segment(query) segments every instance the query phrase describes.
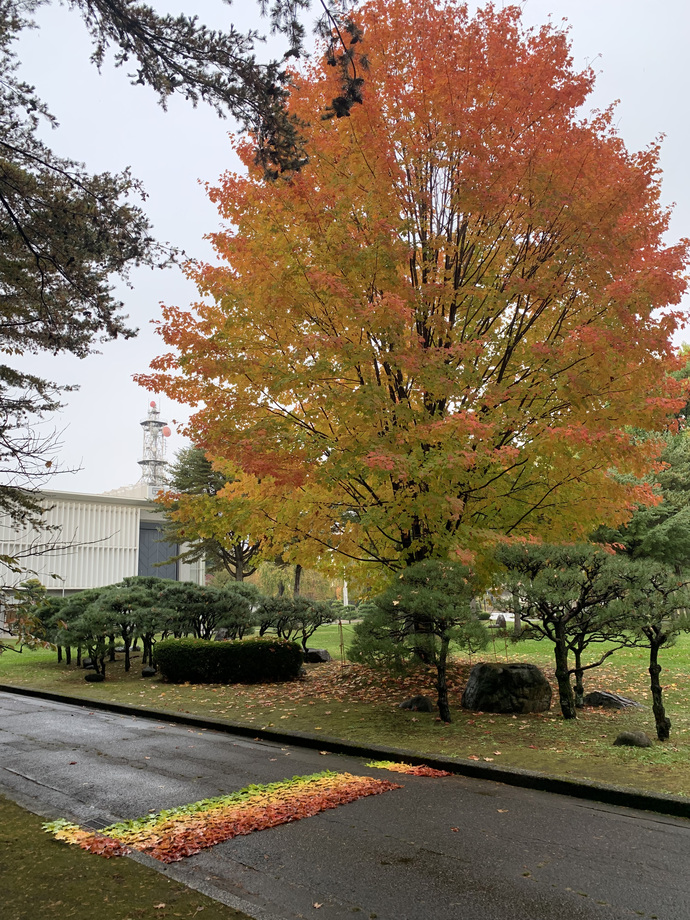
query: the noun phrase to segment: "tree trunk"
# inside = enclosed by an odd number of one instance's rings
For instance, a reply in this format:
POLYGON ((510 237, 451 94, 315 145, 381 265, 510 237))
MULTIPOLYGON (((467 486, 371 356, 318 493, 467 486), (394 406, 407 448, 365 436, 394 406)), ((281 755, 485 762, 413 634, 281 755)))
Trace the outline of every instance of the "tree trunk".
POLYGON ((582 668, 582 651, 579 647, 574 649, 575 666, 574 670, 575 682, 574 692, 575 696, 575 706, 581 709, 584 705, 584 672, 582 668))
POLYGON ((57 649, 57 662, 59 665, 62 661, 63 657, 63 646, 58 644, 56 647, 57 649))
POLYGON ((122 637, 124 646, 125 664, 125 673, 129 672, 130 668, 130 638, 129 631, 125 629, 126 630, 122 630, 122 637))
POLYGON ((576 719, 577 715, 574 698, 571 686, 568 665, 568 650, 565 640, 565 629, 559 628, 556 632, 556 642, 554 646, 556 668, 555 673, 558 685, 559 699, 562 714, 564 719, 576 719))
POLYGON ((65 646, 65 659, 67 666, 71 665, 71 647, 72 646, 69 645, 65 646))
POLYGON ((234 580, 238 582, 243 582, 244 578, 244 553, 241 544, 236 544, 234 547, 234 580))
POLYGON ((300 595, 300 590, 302 570, 302 566, 298 563, 295 567, 294 581, 293 592, 293 597, 298 598, 300 595))
POLYGON ((438 706, 440 718, 446 723, 451 723, 451 718, 448 700, 446 667, 449 642, 448 637, 441 637, 441 646, 437 660, 437 676, 438 706))
POLYGON ((113 662, 116 660, 115 651, 115 638, 114 634, 109 636, 109 661, 113 662))
POLYGON ((659 678, 660 673, 662 669, 658 663, 658 654, 659 646, 653 642, 650 646, 650 660, 649 671, 655 721, 658 740, 665 741, 669 739, 671 725, 671 721, 666 717, 662 694, 662 689, 659 678))
POLYGON ((82 663, 82 648, 80 644, 78 644, 77 647, 77 659, 76 663, 78 667, 81 667, 82 663))
POLYGON ((522 623, 521 610, 522 610, 519 597, 516 593, 513 593, 512 598, 514 628, 513 630, 515 638, 519 638, 522 632, 522 623))

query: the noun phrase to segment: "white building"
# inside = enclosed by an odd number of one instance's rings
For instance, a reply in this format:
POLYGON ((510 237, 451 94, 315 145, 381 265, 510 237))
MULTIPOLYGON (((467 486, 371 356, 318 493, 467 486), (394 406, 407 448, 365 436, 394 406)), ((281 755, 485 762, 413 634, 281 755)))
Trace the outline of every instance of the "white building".
MULTIPOLYGON (((178 546, 161 541, 161 510, 143 494, 139 497, 132 495, 133 490, 121 490, 124 494, 105 494, 97 495, 63 492, 44 492, 46 511, 44 517, 46 530, 38 530, 28 527, 16 528, 9 519, 0 520, 0 554, 15 557, 31 577, 38 578, 51 594, 67 594, 86 589, 113 584, 126 576, 145 575, 204 583, 205 575, 203 563, 188 564, 177 562, 159 565, 178 553, 178 546)), ((7 569, 2 580, 6 587, 15 584, 18 577, 7 569)))
POLYGON ((160 565, 179 553, 179 546, 161 541, 163 523, 161 509, 151 500, 160 489, 165 466, 163 437, 171 432, 160 419, 156 404, 151 402, 147 419, 141 423, 144 430, 143 460, 139 461, 144 477, 135 485, 102 494, 88 494, 54 491, 43 491, 45 528, 19 527, 8 517, 0 517, 0 556, 16 558, 24 574, 18 574, 5 565, 0 566, 0 588, 10 588, 26 578, 38 578, 51 594, 65 594, 116 583, 126 576, 149 575, 204 584, 205 568, 203 562, 191 564, 176 562, 160 565))

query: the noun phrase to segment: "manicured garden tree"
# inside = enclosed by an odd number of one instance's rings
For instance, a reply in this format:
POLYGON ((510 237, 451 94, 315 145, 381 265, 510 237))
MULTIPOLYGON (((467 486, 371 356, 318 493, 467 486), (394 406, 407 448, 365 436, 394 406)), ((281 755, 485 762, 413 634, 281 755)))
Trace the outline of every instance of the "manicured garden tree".
POLYGON ((164 579, 153 576, 129 576, 124 578, 120 584, 126 587, 134 587, 146 592, 146 604, 141 603, 138 607, 135 636, 135 643, 138 636, 142 642, 142 663, 153 665, 153 647, 157 634, 169 628, 175 616, 175 611, 164 604, 165 590, 178 582, 171 579, 164 579))
POLYGON ((576 700, 571 683, 571 675, 576 674, 577 693, 580 703, 583 695, 583 672, 602 664, 616 649, 610 645, 601 652, 596 661, 583 664, 583 652, 592 644, 616 642, 619 647, 624 644, 627 622, 625 609, 611 604, 625 593, 624 561, 602 548, 586 544, 562 545, 527 543, 500 546, 496 552, 496 559, 504 568, 500 575, 505 586, 520 603, 524 617, 528 617, 532 633, 553 643, 560 706, 564 719, 576 719, 576 700), (575 654, 576 666, 571 668, 569 657, 571 652, 575 654))
POLYGON ((297 609, 296 621, 297 625, 297 632, 294 638, 300 641, 303 650, 306 655, 308 641, 318 628, 333 621, 334 613, 331 604, 323 601, 316 601, 299 597, 294 599, 297 609))
POLYGON ((160 605, 172 611, 168 626, 176 635, 191 633, 198 638, 210 640, 219 629, 227 628, 231 631, 244 633, 255 624, 254 609, 258 601, 256 589, 235 582, 219 589, 211 586, 200 586, 190 582, 173 582, 160 593, 160 605))
POLYGON ((86 610, 97 601, 104 589, 99 587, 78 592, 66 598, 66 602, 60 607, 58 628, 58 643, 67 647, 77 646, 77 665, 81 664, 82 647, 86 644, 81 640, 81 633, 73 627, 80 619, 86 610))
POLYGON ((252 631, 258 624, 258 613, 261 597, 259 590, 255 586, 237 581, 228 582, 222 587, 217 588, 221 610, 220 627, 226 630, 228 639, 242 639, 252 631))
POLYGON ((299 640, 305 653, 308 641, 319 627, 333 621, 334 615, 330 604, 320 601, 314 601, 301 597, 291 597, 284 595, 280 597, 262 598, 257 612, 259 623, 259 632, 262 636, 270 629, 274 630, 278 636, 286 640, 299 640))
POLYGON ((198 638, 209 638, 215 626, 215 621, 220 613, 214 609, 212 601, 212 589, 189 582, 172 582, 163 589, 160 599, 162 606, 170 610, 171 615, 165 631, 171 630, 175 637, 191 634, 198 638))
POLYGON ((348 656, 353 660, 389 666, 388 653, 399 666, 420 659, 436 666, 439 715, 444 722, 451 722, 447 688, 447 662, 450 644, 478 649, 486 645, 489 634, 472 609, 471 603, 477 592, 477 583, 469 568, 459 563, 437 560, 426 560, 404 569, 385 593, 374 600, 374 610, 355 626, 355 639, 348 656))
MULTIPOLYGON (((155 592, 140 583, 129 585, 113 585, 103 590, 91 609, 97 614, 101 614, 112 622, 124 646, 125 672, 129 671, 131 666, 130 651, 135 635, 140 633, 143 613, 153 607, 155 603, 155 592)), ((153 628, 153 624, 148 622, 149 629, 153 628)))
POLYGON ((275 631, 278 636, 285 637, 291 634, 294 609, 291 596, 285 594, 274 597, 262 596, 257 612, 259 635, 263 636, 270 630, 275 631))
POLYGON ((112 637, 117 629, 115 614, 111 611, 98 606, 97 600, 84 606, 79 616, 69 623, 68 635, 71 641, 85 648, 95 672, 105 678, 106 670, 106 656, 112 643, 112 637))
POLYGON ((627 618, 630 625, 628 644, 638 647, 646 647, 649 651, 649 670, 653 712, 657 736, 661 742, 669 739, 671 723, 666 715, 663 700, 663 688, 660 681, 661 666, 658 661, 661 649, 673 646, 679 634, 690 629, 688 614, 690 607, 690 584, 680 579, 671 568, 657 563, 639 560, 629 562, 626 576, 627 592, 616 604, 627 618))
POLYGON ((50 644, 56 648, 58 664, 62 662, 64 653, 65 663, 70 666, 72 648, 69 643, 63 644, 65 622, 62 613, 68 602, 68 598, 59 596, 45 596, 37 605, 35 615, 43 625, 44 635, 50 644))

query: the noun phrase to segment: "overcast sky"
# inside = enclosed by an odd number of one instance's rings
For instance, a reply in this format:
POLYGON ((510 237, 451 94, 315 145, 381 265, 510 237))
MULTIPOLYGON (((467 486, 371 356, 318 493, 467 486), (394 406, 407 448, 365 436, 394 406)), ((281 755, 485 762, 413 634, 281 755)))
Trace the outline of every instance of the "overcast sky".
MULTIPOLYGON (((129 85, 125 70, 105 66, 101 74, 89 63, 90 45, 79 15, 55 4, 39 11, 40 30, 25 33, 18 46, 23 78, 34 85, 61 125, 46 138, 56 152, 85 162, 90 171, 120 171, 129 165, 149 193, 145 207, 159 239, 170 241, 194 258, 209 259, 212 252, 203 237, 220 224, 200 182, 214 182, 224 170, 238 168, 227 139, 233 123, 174 99, 165 113, 158 107, 152 90, 129 85)), ((631 151, 641 149, 662 134, 663 201, 676 204, 669 239, 690 236, 690 183, 688 178, 690 143, 689 95, 690 91, 690 4, 683 0, 525 0, 523 18, 527 25, 568 19, 576 68, 591 64, 599 75, 591 106, 601 108, 618 99, 617 129, 631 151)), ((159 302, 187 306, 196 292, 177 269, 163 271, 142 270, 132 275, 133 289, 119 289, 131 322, 141 330, 136 340, 103 344, 100 354, 84 359, 43 357, 33 367, 49 379, 80 386, 77 392, 65 395, 66 406, 50 425, 63 431, 59 466, 79 471, 55 477, 52 489, 98 493, 138 480, 142 443, 140 425, 151 397, 132 381, 132 375, 145 370, 162 347, 150 323, 159 316, 159 302)), ((195 12, 205 24, 220 28, 232 21, 241 29, 263 26, 253 1, 240 0, 232 8, 218 0, 153 2, 160 10, 195 12)), ((160 401, 166 420, 184 420, 185 410, 160 401)), ((170 456, 185 443, 174 432, 168 443, 170 456)))

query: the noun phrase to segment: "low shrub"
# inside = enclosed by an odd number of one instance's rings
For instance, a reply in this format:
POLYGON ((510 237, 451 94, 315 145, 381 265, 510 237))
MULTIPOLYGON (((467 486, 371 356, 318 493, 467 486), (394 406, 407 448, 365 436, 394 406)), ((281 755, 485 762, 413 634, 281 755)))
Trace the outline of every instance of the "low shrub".
POLYGON ((155 647, 154 659, 162 675, 168 680, 175 683, 266 683, 293 679, 297 677, 303 660, 302 651, 296 643, 279 640, 249 639, 224 642, 187 638, 161 640, 155 647))

